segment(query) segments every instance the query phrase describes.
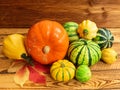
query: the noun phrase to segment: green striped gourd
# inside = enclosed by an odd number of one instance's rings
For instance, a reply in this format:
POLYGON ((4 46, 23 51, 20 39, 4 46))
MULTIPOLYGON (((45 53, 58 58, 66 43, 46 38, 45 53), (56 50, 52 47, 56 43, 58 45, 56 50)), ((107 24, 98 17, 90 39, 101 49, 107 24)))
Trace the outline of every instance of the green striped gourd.
POLYGON ((71 42, 79 39, 79 36, 77 32, 78 26, 79 25, 75 22, 67 22, 63 25, 68 34, 69 38, 70 43, 71 42))
POLYGON ((74 64, 78 66, 79 65, 86 65, 90 66, 93 65, 99 61, 101 57, 101 51, 99 45, 91 40, 81 39, 78 40, 73 42, 72 42, 69 47, 68 52, 68 56, 69 60, 73 62, 74 64))
POLYGON ((101 49, 106 48, 108 48, 112 47, 114 39, 114 37, 111 32, 111 31, 105 28, 100 28, 97 33, 97 36, 92 40, 94 41, 99 45, 101 49))

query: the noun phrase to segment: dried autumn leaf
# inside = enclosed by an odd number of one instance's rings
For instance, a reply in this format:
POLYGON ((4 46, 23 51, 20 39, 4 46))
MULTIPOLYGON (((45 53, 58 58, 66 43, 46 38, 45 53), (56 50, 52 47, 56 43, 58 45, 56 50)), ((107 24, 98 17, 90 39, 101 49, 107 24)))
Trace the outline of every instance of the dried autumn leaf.
POLYGON ((28 79, 29 81, 29 71, 27 67, 26 66, 25 64, 19 71, 17 71, 14 77, 14 79, 15 83, 21 85, 19 86, 23 87, 23 85, 28 79))
POLYGON ((15 72, 22 68, 26 63, 24 62, 26 61, 20 60, 16 60, 15 62, 14 60, 10 66, 7 71, 10 72, 15 72))
POLYGON ((17 71, 14 78, 15 83, 20 85, 22 87, 24 83, 28 80, 32 81, 33 83, 37 83, 44 84, 45 86, 46 82, 46 77, 44 73, 49 73, 50 68, 49 64, 48 66, 40 64, 40 63, 34 61, 33 64, 35 66, 30 66, 32 65, 27 62, 23 61, 17 61, 12 64, 10 69, 8 70, 11 71, 17 71))
POLYGON ((50 65, 43 65, 37 62, 34 62, 34 68, 38 70, 37 71, 49 74, 50 72, 50 65))

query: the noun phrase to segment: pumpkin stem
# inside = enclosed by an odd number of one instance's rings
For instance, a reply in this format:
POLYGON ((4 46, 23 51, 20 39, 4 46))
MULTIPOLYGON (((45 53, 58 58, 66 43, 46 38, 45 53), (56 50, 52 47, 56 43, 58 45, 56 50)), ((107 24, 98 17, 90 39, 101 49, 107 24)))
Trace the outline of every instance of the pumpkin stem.
POLYGON ((44 54, 48 54, 50 51, 50 47, 48 46, 44 46, 43 51, 44 54))
POLYGON ((24 52, 21 56, 26 62, 32 66, 34 65, 33 62, 33 61, 30 56, 27 56, 24 52))

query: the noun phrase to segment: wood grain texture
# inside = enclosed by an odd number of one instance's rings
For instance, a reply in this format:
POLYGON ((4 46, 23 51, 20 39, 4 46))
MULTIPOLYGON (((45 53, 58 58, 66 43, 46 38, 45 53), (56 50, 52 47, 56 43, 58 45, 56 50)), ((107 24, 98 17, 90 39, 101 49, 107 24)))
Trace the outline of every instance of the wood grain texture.
POLYGON ((15 84, 13 79, 14 75, 13 73, 8 73, 7 70, 9 67, 12 61, 5 57, 2 52, 2 42, 4 38, 5 37, 10 34, 17 33, 23 34, 24 36, 28 32, 29 28, 0 28, 0 89, 5 90, 35 90, 50 90, 48 89, 57 90, 70 90, 68 89, 75 90, 80 90, 84 89, 91 90, 96 89, 111 90, 115 90, 120 89, 120 47, 119 49, 120 43, 120 28, 107 28, 114 34, 115 40, 113 47, 117 52, 118 54, 118 58, 116 62, 110 65, 111 64, 106 64, 102 61, 100 61, 96 64, 90 67, 90 68, 92 72, 92 76, 91 80, 86 83, 81 83, 74 79, 68 82, 58 82, 53 80, 50 76, 46 74, 47 78, 47 85, 45 86, 38 84, 33 83, 29 81, 28 81, 25 83, 23 88, 22 88, 18 85, 15 84))
POLYGON ((54 20, 59 22, 63 24, 64 23, 68 21, 74 21, 79 23, 85 19, 89 19, 95 22, 96 22, 99 27, 120 27, 120 0, 81 0, 16 0, 0 0, 0 27, 21 27, 26 28, 24 27, 29 27, 36 22, 45 19, 54 20))

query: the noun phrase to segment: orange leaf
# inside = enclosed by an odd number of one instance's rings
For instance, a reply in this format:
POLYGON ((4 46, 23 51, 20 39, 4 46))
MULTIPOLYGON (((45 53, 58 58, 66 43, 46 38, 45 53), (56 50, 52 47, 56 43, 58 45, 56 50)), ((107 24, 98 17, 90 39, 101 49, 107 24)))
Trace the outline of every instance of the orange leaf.
POLYGON ((29 71, 26 65, 25 65, 18 71, 17 71, 14 77, 14 79, 15 83, 21 85, 19 86, 23 87, 23 85, 28 79, 29 81, 29 71))

